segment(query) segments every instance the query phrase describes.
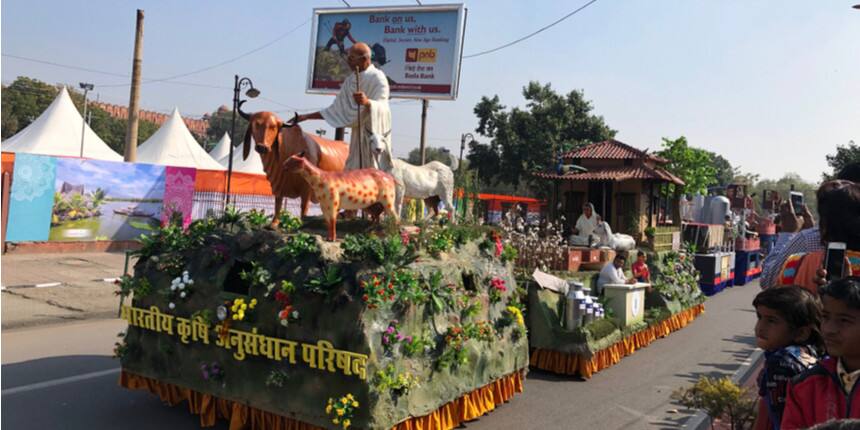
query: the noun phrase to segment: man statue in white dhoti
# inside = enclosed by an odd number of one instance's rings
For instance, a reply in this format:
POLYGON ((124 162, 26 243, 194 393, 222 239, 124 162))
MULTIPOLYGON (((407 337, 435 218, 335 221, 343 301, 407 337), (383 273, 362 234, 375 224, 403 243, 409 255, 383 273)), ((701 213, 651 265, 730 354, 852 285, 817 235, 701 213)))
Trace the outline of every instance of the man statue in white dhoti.
POLYGON ((387 171, 391 170, 392 153, 391 148, 391 116, 389 108, 389 85, 385 74, 371 63, 371 50, 366 44, 359 42, 350 47, 347 61, 352 71, 343 82, 340 91, 331 105, 321 111, 296 117, 298 122, 310 119, 323 119, 331 126, 336 128, 348 126, 352 128, 348 157, 344 170, 352 170, 364 168, 376 168, 387 171), (371 134, 376 135, 381 148, 372 148, 371 134), (356 88, 355 68, 359 69, 359 84, 356 88), (360 125, 358 110, 361 105, 360 125))

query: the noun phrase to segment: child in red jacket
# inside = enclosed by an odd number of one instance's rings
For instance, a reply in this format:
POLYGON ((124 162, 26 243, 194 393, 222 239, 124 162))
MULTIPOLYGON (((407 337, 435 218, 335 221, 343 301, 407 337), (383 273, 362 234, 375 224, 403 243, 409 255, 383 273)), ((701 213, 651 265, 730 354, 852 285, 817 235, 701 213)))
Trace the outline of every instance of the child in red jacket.
POLYGON ((754 428, 758 430, 779 430, 784 407, 787 387, 790 380, 813 366, 817 363, 819 354, 823 349, 823 343, 819 327, 821 314, 821 305, 817 298, 810 293, 796 286, 780 288, 771 288, 763 291, 756 296, 753 303, 758 319, 755 327, 756 345, 765 351, 766 360, 758 379, 758 385, 760 398, 757 418, 754 428))
POLYGON ((789 430, 806 428, 833 419, 860 418, 860 336, 860 277, 849 277, 834 281, 822 287, 819 291, 823 304, 823 309, 821 330, 829 357, 822 360, 816 366, 794 379, 790 386, 782 421, 782 429, 789 430))

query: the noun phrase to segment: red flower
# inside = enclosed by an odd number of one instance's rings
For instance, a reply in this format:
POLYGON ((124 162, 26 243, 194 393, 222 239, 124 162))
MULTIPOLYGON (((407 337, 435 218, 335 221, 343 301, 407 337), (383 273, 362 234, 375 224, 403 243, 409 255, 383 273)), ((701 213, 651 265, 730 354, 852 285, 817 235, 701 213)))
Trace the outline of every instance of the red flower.
POLYGON ((363 300, 363 301, 367 302, 369 298, 370 297, 366 294, 364 294, 362 298, 363 300))
POLYGON ((499 236, 495 236, 495 255, 496 257, 500 257, 502 253, 503 249, 503 246, 501 240, 499 236))

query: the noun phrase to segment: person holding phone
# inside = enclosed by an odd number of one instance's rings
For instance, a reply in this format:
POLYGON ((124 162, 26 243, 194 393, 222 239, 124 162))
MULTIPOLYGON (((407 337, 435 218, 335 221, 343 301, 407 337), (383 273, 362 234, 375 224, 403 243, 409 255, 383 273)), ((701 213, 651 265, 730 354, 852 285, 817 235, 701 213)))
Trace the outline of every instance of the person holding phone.
MULTIPOLYGON (((788 239, 775 245, 768 254, 762 264, 762 274, 760 280, 761 289, 779 286, 778 277, 787 259, 791 256, 799 253, 824 252, 826 241, 822 241, 821 235, 818 226, 800 231, 788 239)), ((855 162, 847 165, 837 173, 835 179, 844 180, 860 183, 860 162, 855 162)), ((788 220, 781 224, 784 232, 792 223, 796 226, 802 226, 807 220, 799 221, 788 201, 784 204, 788 205, 780 213, 779 217, 788 220)), ((819 200, 819 214, 821 211, 821 204, 819 200)), ((783 207, 777 202, 777 207, 783 207)), ((795 227, 795 232, 801 227, 795 227)))
POLYGON ((840 273, 825 273, 825 278, 839 279, 845 276, 860 276, 860 184, 843 180, 836 180, 823 183, 817 192, 821 218, 819 228, 822 245, 826 243, 826 250, 798 253, 790 255, 784 263, 778 280, 780 285, 797 285, 815 294, 820 283, 819 274, 822 269, 840 273))

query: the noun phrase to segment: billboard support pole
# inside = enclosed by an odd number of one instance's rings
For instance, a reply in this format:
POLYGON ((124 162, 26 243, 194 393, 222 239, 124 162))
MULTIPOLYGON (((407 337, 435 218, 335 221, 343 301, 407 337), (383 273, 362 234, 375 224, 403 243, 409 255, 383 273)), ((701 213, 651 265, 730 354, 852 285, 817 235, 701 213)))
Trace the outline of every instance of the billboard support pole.
POLYGON ((426 162, 426 148, 425 144, 426 138, 426 123, 427 111, 429 103, 428 99, 422 99, 421 127, 420 138, 420 157, 421 165, 424 165, 426 162))

